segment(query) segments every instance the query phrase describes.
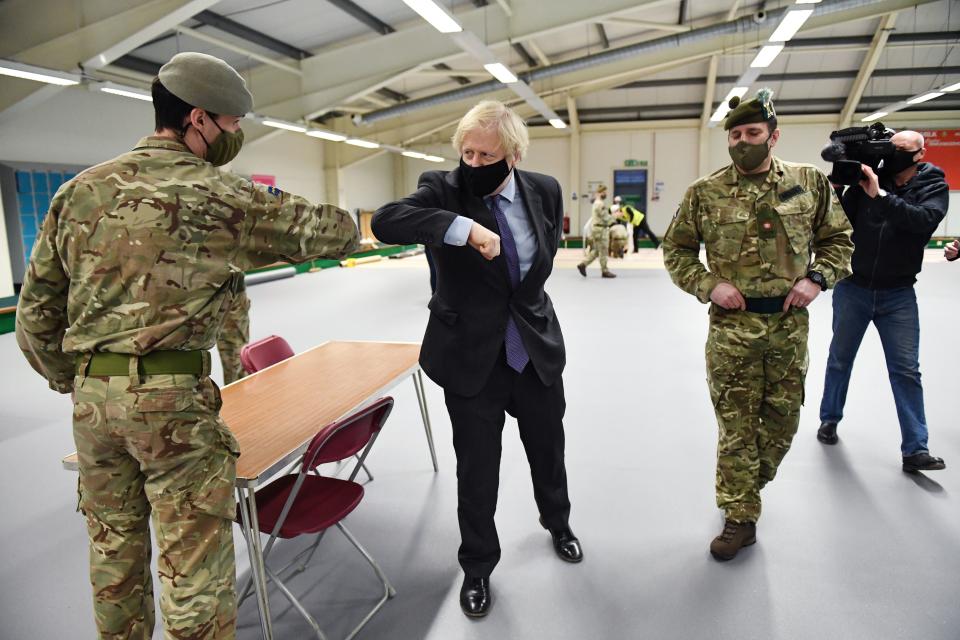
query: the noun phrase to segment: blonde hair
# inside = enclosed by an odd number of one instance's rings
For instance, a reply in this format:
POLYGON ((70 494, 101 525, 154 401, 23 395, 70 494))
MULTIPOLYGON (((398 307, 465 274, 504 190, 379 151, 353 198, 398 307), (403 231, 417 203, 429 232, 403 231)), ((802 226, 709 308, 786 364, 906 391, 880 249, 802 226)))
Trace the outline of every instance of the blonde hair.
POLYGON ((456 131, 452 139, 452 145, 459 155, 462 151, 463 139, 468 132, 478 129, 496 129, 502 146, 507 155, 522 159, 526 152, 529 145, 529 137, 525 123, 515 112, 503 103, 498 101, 488 100, 479 103, 467 112, 458 124, 456 131))

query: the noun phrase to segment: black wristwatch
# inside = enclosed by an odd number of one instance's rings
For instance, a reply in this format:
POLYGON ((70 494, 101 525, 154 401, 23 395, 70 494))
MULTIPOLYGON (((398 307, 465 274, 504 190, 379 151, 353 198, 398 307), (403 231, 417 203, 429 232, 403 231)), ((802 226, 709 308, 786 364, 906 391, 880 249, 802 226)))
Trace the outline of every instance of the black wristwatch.
POLYGON ((820 287, 823 292, 827 289, 827 284, 826 280, 822 274, 816 271, 811 270, 805 276, 820 287))

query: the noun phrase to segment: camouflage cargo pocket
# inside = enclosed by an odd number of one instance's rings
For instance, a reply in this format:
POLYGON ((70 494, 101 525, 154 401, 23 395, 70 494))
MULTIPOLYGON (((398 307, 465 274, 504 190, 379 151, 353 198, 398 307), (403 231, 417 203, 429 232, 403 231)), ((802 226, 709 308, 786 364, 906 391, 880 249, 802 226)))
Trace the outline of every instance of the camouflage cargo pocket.
POLYGON ((236 479, 236 462, 233 453, 224 452, 208 456, 204 481, 197 488, 193 495, 192 503, 195 508, 205 513, 231 520, 235 519, 236 507, 233 496, 236 479))
POLYGON ((176 388, 168 389, 136 389, 134 393, 133 410, 142 413, 165 412, 181 412, 186 410, 194 404, 194 395, 192 390, 176 388))
POLYGON ((777 206, 776 211, 782 223, 791 247, 795 254, 803 256, 808 255, 813 238, 813 215, 815 202, 811 193, 807 192, 777 206))
POLYGON ((730 262, 739 260, 744 237, 746 233, 747 223, 751 215, 749 211, 739 206, 728 206, 711 210, 704 219, 703 227, 705 244, 708 252, 714 259, 730 262))

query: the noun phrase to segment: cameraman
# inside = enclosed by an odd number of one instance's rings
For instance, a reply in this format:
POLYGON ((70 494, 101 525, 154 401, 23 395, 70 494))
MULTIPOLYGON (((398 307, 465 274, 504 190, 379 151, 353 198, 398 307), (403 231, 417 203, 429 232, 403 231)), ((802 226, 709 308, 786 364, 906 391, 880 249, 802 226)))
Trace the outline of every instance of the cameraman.
POLYGON ((903 471, 910 472, 945 469, 944 460, 930 455, 927 446, 928 435, 919 367, 919 319, 914 284, 921 268, 925 246, 947 212, 948 190, 943 171, 932 164, 920 162, 925 154, 923 136, 916 131, 902 131, 889 138, 896 150, 884 162, 878 174, 867 165, 862 165, 863 178, 843 194, 842 204, 854 230, 853 274, 836 285, 833 295, 833 331, 820 410, 821 424, 817 434, 818 441, 831 445, 837 442, 837 424, 841 420, 854 359, 868 325, 873 322, 881 338, 902 435, 903 471))

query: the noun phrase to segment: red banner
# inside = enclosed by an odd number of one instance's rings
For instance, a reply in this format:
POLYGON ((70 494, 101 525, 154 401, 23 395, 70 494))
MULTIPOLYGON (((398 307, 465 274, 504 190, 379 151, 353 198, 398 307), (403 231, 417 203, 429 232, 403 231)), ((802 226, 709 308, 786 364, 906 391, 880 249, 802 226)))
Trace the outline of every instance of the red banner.
POLYGON ((925 138, 926 153, 923 161, 931 163, 943 169, 946 175, 946 180, 951 190, 960 190, 960 129, 944 129, 942 130, 933 130, 919 131, 925 138))
POLYGON ((275 187, 276 183, 275 175, 257 174, 253 174, 250 181, 268 186, 275 187))

